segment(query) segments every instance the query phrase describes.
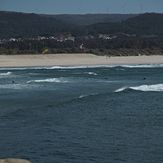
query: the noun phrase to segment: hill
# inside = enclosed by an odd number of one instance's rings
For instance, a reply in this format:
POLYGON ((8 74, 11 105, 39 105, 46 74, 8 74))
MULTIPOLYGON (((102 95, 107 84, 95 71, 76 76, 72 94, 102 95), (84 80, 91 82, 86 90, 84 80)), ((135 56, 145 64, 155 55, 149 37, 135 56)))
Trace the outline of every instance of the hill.
POLYGON ((0 12, 0 54, 19 54, 44 53, 72 53, 85 52, 103 55, 136 55, 143 54, 147 55, 156 54, 163 54, 163 14, 152 13, 148 13, 136 15, 108 15, 103 14, 83 15, 48 15, 30 14, 10 12, 0 12), (113 20, 114 16, 117 17, 113 20), (37 37, 42 36, 44 37, 37 37))
POLYGON ((28 14, 12 12, 2 12, 1 10, 0 15, 0 38, 20 37, 24 38, 25 37, 32 37, 40 35, 52 35, 56 33, 58 33, 67 32, 71 30, 71 26, 57 19, 49 17, 44 17, 40 15, 36 14, 28 14))
POLYGON ((24 13, 10 12, 0 11, 0 39, 4 38, 19 37, 23 38, 26 37, 34 37, 39 35, 46 36, 53 35, 59 33, 72 33, 76 35, 81 35, 86 33, 87 32, 86 25, 89 25, 97 23, 108 22, 119 22, 125 20, 134 16, 135 15, 121 14, 97 14, 75 15, 45 15, 35 14, 31 13, 31 14, 24 13))
POLYGON ((141 14, 121 22, 115 22, 103 23, 99 23, 88 26, 86 27, 89 29, 89 33, 103 33, 108 34, 108 33, 112 34, 121 32, 131 34, 135 34, 139 36, 142 35, 152 35, 163 36, 163 14, 151 13, 144 13, 146 14, 141 14))
POLYGON ((129 31, 129 32, 134 33, 136 33, 140 35, 140 34, 142 35, 144 34, 163 35, 163 14, 153 13, 148 13, 140 15, 139 15, 135 17, 131 18, 130 18, 124 22, 125 25, 129 31))
POLYGON ((92 24, 108 22, 120 22, 128 19, 129 18, 134 17, 137 15, 135 14, 84 14, 82 15, 78 14, 72 15, 74 14, 64 14, 60 15, 44 15, 44 16, 56 18, 57 19, 67 23, 70 24, 81 26, 92 25, 92 24))

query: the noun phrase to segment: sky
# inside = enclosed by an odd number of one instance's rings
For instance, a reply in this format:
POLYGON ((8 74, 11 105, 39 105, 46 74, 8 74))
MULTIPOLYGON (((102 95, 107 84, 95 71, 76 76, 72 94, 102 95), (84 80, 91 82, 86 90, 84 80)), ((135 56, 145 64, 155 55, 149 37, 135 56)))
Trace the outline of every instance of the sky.
POLYGON ((163 0, 0 0, 0 11, 15 11, 20 12, 35 13, 56 14, 76 14, 97 13, 120 13, 124 14, 129 13, 139 13, 152 12, 156 12, 163 13, 163 0))

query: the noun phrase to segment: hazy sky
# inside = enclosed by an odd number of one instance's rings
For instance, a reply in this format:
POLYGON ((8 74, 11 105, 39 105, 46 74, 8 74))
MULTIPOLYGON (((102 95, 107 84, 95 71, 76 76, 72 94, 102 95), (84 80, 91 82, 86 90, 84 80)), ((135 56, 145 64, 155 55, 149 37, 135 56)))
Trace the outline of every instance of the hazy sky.
POLYGON ((69 13, 67 14, 73 13, 71 14, 78 13, 130 13, 151 12, 158 12, 163 13, 163 0, 0 0, 0 10, 7 11, 31 12, 38 13, 60 14, 69 13))

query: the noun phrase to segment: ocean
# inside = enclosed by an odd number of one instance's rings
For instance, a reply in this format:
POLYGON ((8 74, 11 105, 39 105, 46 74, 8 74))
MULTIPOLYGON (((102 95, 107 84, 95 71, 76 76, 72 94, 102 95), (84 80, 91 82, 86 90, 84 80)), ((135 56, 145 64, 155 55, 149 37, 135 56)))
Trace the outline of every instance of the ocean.
POLYGON ((22 68, 0 68, 0 158, 12 157, 29 159, 34 163, 123 163, 163 163, 163 65, 124 65, 120 66, 64 67, 44 67, 22 68))

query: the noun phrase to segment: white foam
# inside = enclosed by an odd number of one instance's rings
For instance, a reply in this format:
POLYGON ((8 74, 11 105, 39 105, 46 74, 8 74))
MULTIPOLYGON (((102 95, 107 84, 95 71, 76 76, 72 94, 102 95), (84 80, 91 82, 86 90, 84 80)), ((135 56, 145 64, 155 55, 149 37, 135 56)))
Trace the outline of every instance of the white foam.
POLYGON ((125 64, 127 65, 123 64, 118 64, 120 65, 116 64, 110 64, 108 65, 95 65, 79 66, 60 66, 44 67, 20 67, 16 68, 18 67, 8 68, 0 68, 0 70, 21 70, 36 69, 36 70, 39 69, 37 70, 42 69, 77 69, 92 68, 111 68, 118 67, 133 68, 156 68, 163 67, 163 64, 125 64))
POLYGON ((162 92, 163 90, 163 84, 154 84, 152 85, 143 85, 137 86, 127 87, 123 87, 119 89, 115 90, 115 92, 121 92, 127 89, 130 89, 138 91, 142 91, 147 92, 147 91, 156 92, 162 92))
POLYGON ((29 68, 21 67, 17 68, 19 67, 12 67, 8 68, 0 68, 0 70, 21 70, 32 69, 34 68, 29 68))
POLYGON ((33 80, 27 81, 27 83, 47 83, 45 82, 50 83, 66 83, 67 81, 63 79, 59 78, 49 78, 47 79, 33 80))
POLYGON ((94 76, 99 75, 97 73, 93 72, 86 72, 86 74, 91 75, 96 75, 94 76))
POLYGON ((89 95, 81 95, 80 94, 79 99, 81 99, 88 96, 89 95))
POLYGON ((12 74, 12 72, 8 72, 4 73, 0 73, 0 76, 8 76, 12 74))
POLYGON ((46 69, 78 69, 91 68, 100 67, 104 67, 101 65, 99 66, 56 66, 50 67, 46 67, 46 69))
POLYGON ((85 98, 91 96, 95 96, 99 94, 97 93, 93 93, 91 94, 85 95, 81 95, 80 94, 79 99, 85 98))
POLYGON ((163 64, 135 64, 133 65, 120 65, 121 67, 130 68, 156 68, 163 67, 163 64))
POLYGON ((163 91, 163 84, 157 84, 153 85, 143 85, 135 87, 130 87, 130 89, 144 91, 163 91))
POLYGON ((1 86, 0 84, 0 89, 17 89, 15 90, 24 89, 28 89, 32 88, 25 84, 2 84, 1 86))
POLYGON ((116 92, 121 92, 127 89, 127 87, 123 87, 121 88, 120 88, 114 91, 114 92, 118 93, 116 92))
POLYGON ((123 64, 117 65, 119 64, 114 65, 115 64, 111 65, 96 65, 80 66, 60 66, 46 67, 46 69, 77 69, 92 68, 113 68, 117 67, 132 68, 154 68, 163 67, 163 64, 126 64, 128 65, 123 64))

